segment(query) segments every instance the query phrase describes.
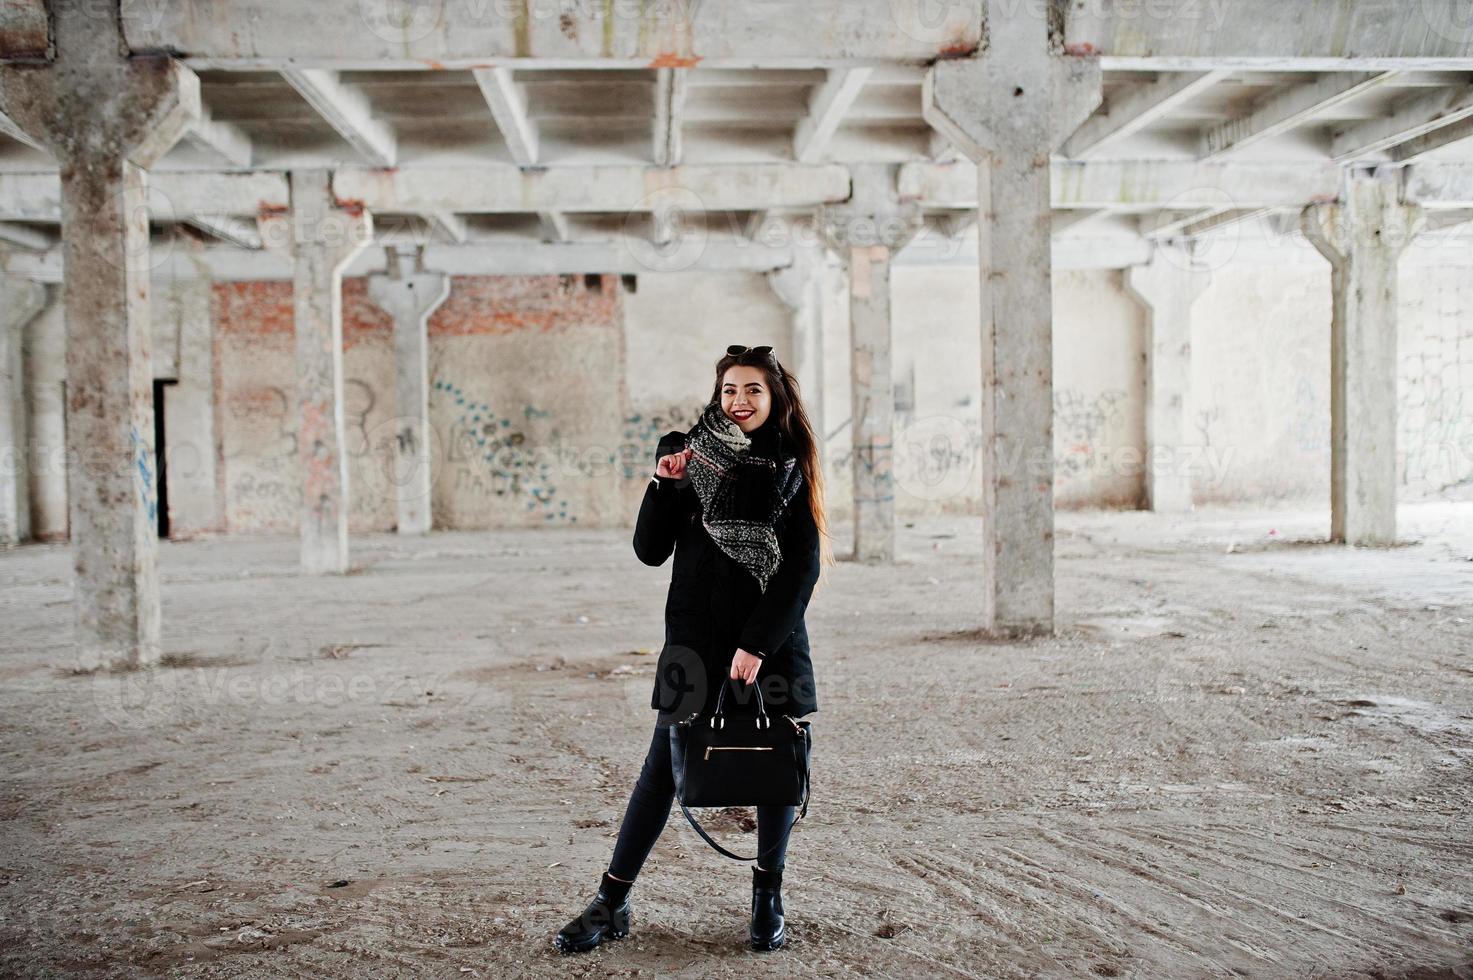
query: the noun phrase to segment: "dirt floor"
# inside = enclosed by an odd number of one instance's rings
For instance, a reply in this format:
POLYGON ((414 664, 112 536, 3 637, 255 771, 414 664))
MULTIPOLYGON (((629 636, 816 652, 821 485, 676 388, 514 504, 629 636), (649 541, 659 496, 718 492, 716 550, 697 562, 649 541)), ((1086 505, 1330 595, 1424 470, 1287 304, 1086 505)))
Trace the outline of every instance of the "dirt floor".
MULTIPOLYGON (((896 566, 831 568, 807 616, 819 682, 813 807, 792 838, 785 889, 791 941, 774 954, 745 949, 750 867, 715 855, 675 812, 634 889, 634 935, 586 956, 559 958, 549 939, 592 895, 653 725, 648 699, 668 570, 638 564, 627 531, 559 530, 355 539, 354 574, 314 580, 297 576, 294 539, 169 543, 162 551, 167 667, 130 675, 69 672, 69 556, 62 546, 29 546, 0 557, 0 974, 217 977, 824 976, 935 977, 1473 977, 1473 504, 1402 507, 1403 546, 1378 552, 1327 546, 1325 511, 1211 509, 1173 520, 1142 513, 1066 513, 1058 516, 1058 636, 1021 642, 991 642, 975 632, 976 521, 938 518, 903 527, 896 566)), ((714 821, 729 842, 752 846, 738 813, 714 821)))

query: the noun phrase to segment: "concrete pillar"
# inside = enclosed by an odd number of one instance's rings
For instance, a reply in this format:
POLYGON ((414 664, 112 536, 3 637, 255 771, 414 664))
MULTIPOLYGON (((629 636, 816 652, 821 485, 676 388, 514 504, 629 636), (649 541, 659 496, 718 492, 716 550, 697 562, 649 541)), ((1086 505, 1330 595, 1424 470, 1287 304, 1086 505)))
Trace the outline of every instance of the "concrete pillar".
POLYGON ((219 482, 217 434, 217 405, 214 382, 214 337, 211 299, 213 280, 203 277, 176 280, 171 284, 177 328, 177 366, 175 374, 178 383, 169 388, 165 397, 168 495, 171 537, 186 538, 205 532, 223 530, 224 519, 223 489, 219 482))
POLYGON ((50 151, 60 168, 67 359, 67 410, 70 519, 76 578, 74 603, 79 667, 146 665, 159 658, 160 609, 157 577, 149 297, 149 219, 145 171, 168 150, 199 115, 198 81, 192 73, 167 57, 128 56, 117 4, 49 3, 55 58, 50 63, 0 66, 0 110, 50 151))
POLYGON ((821 207, 817 218, 825 243, 839 255, 847 267, 849 282, 851 354, 851 426, 854 511, 854 560, 870 563, 890 562, 894 559, 896 530, 893 481, 894 393, 892 362, 891 273, 893 255, 920 231, 923 216, 916 202, 899 201, 896 191, 897 166, 884 164, 852 165, 852 190, 847 204, 821 207))
POLYGON ((50 300, 45 310, 31 321, 23 331, 23 370, 27 440, 28 492, 30 539, 40 542, 69 541, 69 508, 67 486, 65 411, 66 396, 65 313, 59 285, 48 289, 50 300))
POLYGON ((300 529, 302 570, 308 574, 344 573, 348 570, 348 516, 350 503, 343 408, 341 270, 372 241, 372 221, 366 210, 337 208, 331 189, 331 173, 325 170, 293 171, 290 176, 292 243, 294 262, 294 306, 299 412, 298 444, 303 484, 300 529))
POLYGON ((1400 204, 1395 179, 1358 172, 1348 175, 1342 203, 1311 205, 1300 216, 1303 232, 1332 266, 1331 387, 1331 540, 1359 546, 1390 546, 1396 537, 1397 307, 1398 259, 1419 228, 1423 217, 1420 208, 1400 204))
POLYGON ((28 433, 23 355, 23 332, 26 325, 46 307, 47 287, 34 281, 0 277, 0 548, 11 548, 30 537, 28 433))
POLYGON ((1177 245, 1157 245, 1148 264, 1129 267, 1125 272, 1125 286, 1146 311, 1146 502, 1149 510, 1166 513, 1188 513, 1193 507, 1190 445, 1193 439, 1189 416, 1191 373, 1191 306, 1210 282, 1210 271, 1195 261, 1187 248, 1177 245))
POLYGON ((450 283, 448 275, 424 271, 421 251, 406 255, 388 248, 387 273, 369 276, 369 296, 394 319, 396 415, 394 425, 395 447, 390 472, 396 498, 397 530, 400 535, 426 534, 432 527, 432 432, 429 421, 427 320, 449 295, 450 283))
POLYGON ((983 621, 986 629, 1009 633, 1052 633, 1054 626, 1053 433, 1050 156, 1101 101, 1098 58, 1063 56, 1050 34, 1049 21, 1026 4, 1009 11, 994 3, 988 20, 989 45, 979 58, 939 61, 928 70, 923 86, 923 113, 928 122, 977 165, 979 196, 978 232, 981 287, 984 518, 983 621))
POLYGON ((789 366, 797 380, 811 426, 822 450, 825 425, 823 378, 822 281, 824 258, 820 250, 800 247, 794 244, 794 264, 782 269, 767 272, 767 281, 773 292, 789 311, 791 319, 791 341, 789 366))

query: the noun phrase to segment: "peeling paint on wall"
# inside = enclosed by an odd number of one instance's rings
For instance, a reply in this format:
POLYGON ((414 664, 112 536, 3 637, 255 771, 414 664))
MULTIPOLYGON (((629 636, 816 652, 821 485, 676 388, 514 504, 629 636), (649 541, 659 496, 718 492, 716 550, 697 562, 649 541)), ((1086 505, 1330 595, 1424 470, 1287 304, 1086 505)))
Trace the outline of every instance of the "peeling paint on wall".
MULTIPOLYGON (((454 277, 450 296, 428 322, 433 513, 438 528, 479 528, 515 525, 619 522, 621 432, 625 416, 619 348, 622 318, 618 277, 547 276, 539 277, 454 277)), ((300 518, 299 414, 296 402, 292 285, 284 282, 217 283, 215 302, 221 364, 222 432, 228 523, 233 532, 292 531, 300 518)), ((349 467, 350 531, 390 530, 395 520, 396 408, 394 404, 392 321, 369 300, 363 279, 343 281, 344 451, 349 467)))

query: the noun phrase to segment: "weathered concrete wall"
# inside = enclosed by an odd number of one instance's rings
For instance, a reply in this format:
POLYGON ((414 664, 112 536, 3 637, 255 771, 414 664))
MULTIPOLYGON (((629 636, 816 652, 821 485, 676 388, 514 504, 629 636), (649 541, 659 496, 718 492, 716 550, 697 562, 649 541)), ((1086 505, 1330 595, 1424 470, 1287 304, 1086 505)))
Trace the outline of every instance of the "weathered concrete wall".
MULTIPOLYGON (((457 528, 621 522, 618 459, 623 433, 620 298, 616 278, 552 277, 455 277, 449 298, 429 320, 430 416, 436 477, 432 489, 435 526, 457 528)), ((218 284, 215 288, 227 521, 231 532, 294 530, 300 493, 296 440, 291 284, 282 282, 218 284)), ((343 285, 344 391, 350 478, 350 530, 391 530, 395 519, 391 464, 395 416, 391 319, 368 300, 364 279, 347 279, 343 285)))
MULTIPOLYGON (((233 533, 296 531, 299 518, 301 483, 297 444, 298 425, 292 283, 284 281, 215 284, 212 303, 217 343, 222 479, 225 490, 226 527, 233 533)), ((345 279, 343 288, 344 396, 353 493, 350 497, 350 529, 375 530, 387 527, 389 509, 371 481, 370 433, 392 416, 391 328, 387 318, 366 302, 362 281, 345 279)))
MULTIPOLYGON (((617 525, 631 522, 659 434, 690 425, 709 392, 713 364, 727 343, 769 344, 791 352, 790 315, 759 273, 689 273, 643 275, 630 295, 611 277, 455 278, 449 300, 430 318, 430 416, 437 443, 433 507, 437 527, 567 524, 617 525)), ((1304 242, 1262 248, 1242 247, 1212 265, 1212 281, 1193 309, 1191 418, 1202 450, 1192 463, 1197 503, 1329 499, 1328 265, 1304 242)), ((288 282, 214 284, 155 282, 155 377, 178 379, 166 392, 171 514, 175 535, 295 531, 298 495, 291 288, 288 282)), ((1144 482, 1137 461, 1144 448, 1144 318, 1114 271, 1064 271, 1055 275, 1055 495, 1059 507, 1136 506, 1144 482)), ((977 279, 966 267, 924 267, 896 265, 897 503, 900 515, 975 511, 978 502, 977 279)), ((1411 246, 1401 264, 1398 449, 1402 499, 1473 499, 1473 260, 1456 250, 1411 246)), ((345 390, 352 478, 351 527, 387 531, 395 521, 388 452, 394 409, 391 321, 368 300, 362 280, 344 282, 345 390)), ((65 337, 60 302, 53 301, 23 332, 32 530, 40 540, 67 536, 64 398, 65 337)), ((847 292, 842 269, 830 263, 823 285, 824 393, 829 408, 826 471, 832 520, 850 519, 847 292)))
MULTIPOLYGON (((1140 307, 1125 295, 1119 270, 1063 271, 1055 272, 1054 407, 1055 506, 1061 507, 1138 507, 1143 489, 1145 319, 1140 307)), ((898 401, 896 467, 897 502, 902 513, 976 513, 981 501, 980 471, 981 411, 977 396, 981 354, 978 321, 979 283, 973 271, 962 266, 896 266, 896 364, 898 401)))
POLYGON ((59 289, 51 288, 49 306, 25 327, 23 338, 23 363, 26 374, 28 478, 30 497, 31 532, 33 539, 43 541, 65 540, 68 534, 67 479, 65 449, 65 331, 64 312, 59 289))
MULTIPOLYGON (((1328 501, 1330 466, 1329 351, 1330 273, 1328 264, 1306 243, 1288 239, 1268 243, 1246 242, 1213 270, 1213 280, 1193 310, 1193 415, 1205 445, 1193 486, 1198 503, 1287 500, 1328 501)), ((1466 245, 1428 240, 1415 241, 1400 262, 1398 294, 1398 499, 1473 499, 1473 257, 1466 245)))
POLYGON ((453 278, 449 297, 428 320, 430 425, 443 441, 444 461, 434 482, 434 525, 443 528, 560 525, 610 526, 625 523, 620 463, 626 438, 623 413, 625 376, 621 330, 623 298, 618 277, 544 276, 509 278, 453 278))
POLYGON ((1281 263, 1237 260, 1212 268, 1212 281, 1193 307, 1191 404, 1189 410, 1203 454, 1193 481, 1195 503, 1313 499, 1329 505, 1329 354, 1331 299, 1329 266, 1307 245, 1281 263))
MULTIPOLYGON (((952 268, 897 265, 892 280, 894 295, 892 331, 895 344, 896 399, 894 468, 897 515, 912 516, 919 513, 977 513, 981 499, 980 342, 977 275, 952 268)), ((848 449, 847 430, 843 442, 848 449)))
POLYGON ((1142 505, 1144 492, 1146 319, 1139 305, 1127 297, 1119 270, 1055 271, 1054 401, 1055 503, 1056 508, 1105 507, 1134 508, 1142 505))
MULTIPOLYGON (((1193 308, 1190 416, 1199 445, 1172 464, 1191 466, 1195 502, 1329 501, 1329 268, 1302 240, 1282 239, 1264 244, 1249 240, 1208 254, 1212 281, 1193 308)), ((1060 271, 1054 277, 1056 331, 1054 344, 1056 505, 1062 507, 1132 507, 1140 505, 1143 486, 1145 359, 1145 316, 1125 292, 1120 272, 1060 271)), ((1409 248, 1400 266, 1398 451, 1401 499, 1473 499, 1473 258, 1467 249, 1418 243, 1409 248)), ((976 507, 976 480, 966 479, 960 496, 945 493, 943 458, 964 470, 976 456, 955 451, 960 437, 942 437, 942 429, 979 431, 975 410, 965 405, 978 359, 970 317, 977 300, 977 283, 967 268, 898 266, 897 382, 901 411, 897 434, 897 497, 901 515, 976 507)), ((842 312, 830 310, 831 353, 842 336, 842 312)), ((841 466, 848 442, 841 432, 831 446, 841 466)), ((845 368, 836 362, 827 373, 842 388, 845 368)))
POLYGON ((652 462, 655 444, 666 431, 690 429, 712 393, 715 365, 729 344, 770 345, 785 362, 793 356, 789 313, 770 288, 763 274, 682 272, 639 276, 635 292, 624 297, 624 327, 627 374, 627 415, 622 436, 627 445, 640 448, 624 463, 623 472, 632 479, 623 505, 625 520, 632 523, 644 485, 653 471, 652 462))
POLYGON ((1408 252, 1415 262, 1403 260, 1399 290, 1398 337, 1398 473, 1401 499, 1473 500, 1473 263, 1456 261, 1456 251, 1423 252, 1414 241, 1408 252))
POLYGON ((849 427, 851 388, 851 343, 848 315, 849 289, 847 273, 842 263, 830 254, 825 258, 825 272, 821 284, 821 321, 826 362, 823 369, 824 398, 826 407, 824 464, 829 522, 831 534, 842 520, 847 526, 852 520, 852 441, 849 427))
POLYGON ((224 529, 223 495, 218 479, 218 440, 216 436, 219 403, 215 396, 215 375, 211 285, 206 279, 155 282, 152 305, 154 333, 153 377, 174 381, 164 389, 165 437, 164 448, 171 538, 185 538, 224 529))

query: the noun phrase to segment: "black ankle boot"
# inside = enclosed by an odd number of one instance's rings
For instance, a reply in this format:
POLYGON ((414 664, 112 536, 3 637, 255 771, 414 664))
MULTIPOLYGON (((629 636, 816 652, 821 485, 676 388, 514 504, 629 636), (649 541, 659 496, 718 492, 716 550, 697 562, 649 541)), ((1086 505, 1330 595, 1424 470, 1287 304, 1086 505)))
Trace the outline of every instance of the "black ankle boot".
POLYGON ((782 867, 770 872, 754 865, 753 871, 752 912, 750 926, 750 940, 752 949, 761 951, 772 950, 782 946, 785 940, 784 908, 780 890, 783 871, 782 867))
POLYGON ((622 939, 629 934, 631 918, 629 895, 633 882, 619 881, 605 872, 602 877, 598 893, 581 914, 572 920, 559 931, 554 940, 555 947, 562 953, 584 952, 593 949, 606 939, 622 939))

